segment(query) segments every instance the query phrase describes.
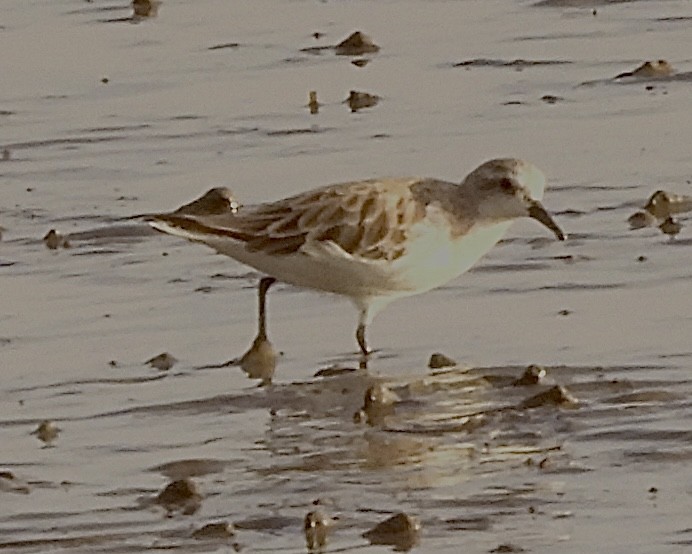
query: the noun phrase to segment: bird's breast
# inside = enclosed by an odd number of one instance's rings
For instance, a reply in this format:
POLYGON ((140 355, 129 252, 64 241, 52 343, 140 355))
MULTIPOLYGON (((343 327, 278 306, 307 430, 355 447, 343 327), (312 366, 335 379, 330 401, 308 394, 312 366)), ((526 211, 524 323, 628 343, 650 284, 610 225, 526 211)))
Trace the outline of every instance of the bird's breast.
POLYGON ((412 241, 406 255, 397 261, 397 269, 402 287, 420 292, 438 287, 455 278, 469 269, 500 240, 512 222, 503 222, 473 227, 465 234, 455 238, 441 230, 435 233, 428 232, 412 241))

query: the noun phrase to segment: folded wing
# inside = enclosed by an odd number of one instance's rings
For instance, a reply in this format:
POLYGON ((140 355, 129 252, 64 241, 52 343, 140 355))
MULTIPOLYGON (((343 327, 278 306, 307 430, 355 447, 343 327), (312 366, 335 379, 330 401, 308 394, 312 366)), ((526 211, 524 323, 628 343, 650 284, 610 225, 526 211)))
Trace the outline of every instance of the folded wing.
POLYGON ((212 216, 183 216, 172 214, 156 216, 153 221, 161 221, 184 232, 186 237, 204 242, 204 236, 225 237, 243 243, 248 251, 276 255, 308 254, 326 248, 339 251, 342 255, 367 260, 394 260, 404 255, 411 227, 426 216, 426 206, 415 198, 411 186, 417 184, 419 179, 389 179, 365 181, 328 186, 274 202, 243 208, 239 212, 212 216))

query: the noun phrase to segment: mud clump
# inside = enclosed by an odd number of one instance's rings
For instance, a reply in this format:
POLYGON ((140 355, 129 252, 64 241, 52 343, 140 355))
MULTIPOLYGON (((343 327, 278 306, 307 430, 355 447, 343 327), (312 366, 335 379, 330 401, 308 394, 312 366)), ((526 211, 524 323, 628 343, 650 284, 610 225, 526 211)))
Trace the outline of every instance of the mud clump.
POLYGON ((47 446, 51 446, 53 441, 57 438, 61 430, 53 421, 47 420, 43 420, 31 434, 36 436, 40 440, 47 446))
POLYGON ((499 545, 495 548, 489 551, 490 553, 503 554, 516 553, 525 552, 525 549, 519 546, 509 543, 504 543, 499 545))
POLYGON ((216 522, 207 524, 200 528, 195 530, 192 534, 193 538, 201 540, 216 539, 228 539, 234 537, 235 531, 233 524, 228 522, 216 522))
POLYGON ((349 56, 361 56, 365 54, 379 52, 380 47, 374 43, 370 37, 360 31, 356 31, 334 47, 335 53, 338 55, 349 56))
POLYGON ((401 512, 380 523, 362 535, 365 538, 373 545, 389 545, 400 551, 408 551, 419 543, 421 525, 418 519, 401 512))
POLYGON ((432 354, 429 360, 428 364, 428 368, 433 369, 440 369, 448 367, 453 367, 457 365, 457 362, 453 359, 449 357, 444 354, 438 352, 432 354))
POLYGON ((170 354, 168 352, 164 352, 144 362, 151 367, 157 369, 161 371, 167 371, 173 367, 178 360, 170 354))
POLYGON ((400 400, 399 396, 382 383, 376 383, 368 388, 364 395, 364 403, 362 408, 354 414, 353 419, 355 423, 365 422, 369 425, 374 426, 383 424, 386 417, 395 413, 395 404, 400 400))
POLYGON ((669 236, 673 240, 681 231, 683 227, 681 223, 673 218, 672 217, 668 217, 659 225, 659 229, 665 234, 669 236))
POLYGON ((644 210, 640 210, 631 215, 627 220, 631 230, 635 230, 653 226, 657 221, 655 216, 648 211, 644 210))
POLYGON ((55 229, 51 229, 43 238, 44 243, 48 249, 55 250, 62 248, 69 248, 70 244, 68 240, 61 234, 56 231, 55 229))
POLYGON ((559 96, 551 95, 545 94, 547 95, 542 96, 541 99, 544 103, 551 104, 556 104, 557 102, 564 101, 564 98, 559 96))
POLYGON ((328 542, 328 536, 334 521, 324 513, 324 511, 318 508, 306 514, 304 521, 304 532, 307 548, 309 552, 322 551, 328 542))
POLYGON ((520 404, 520 408, 528 409, 546 406, 578 407, 578 403, 577 399, 571 395, 567 389, 561 386, 557 385, 526 399, 520 404))
POLYGON ((364 67, 371 61, 367 58, 358 58, 360 59, 355 59, 351 61, 352 65, 353 65, 360 68, 364 67))
POLYGON ((351 90, 348 97, 343 102, 348 105, 351 110, 354 113, 362 109, 376 106, 380 100, 380 96, 360 91, 351 90))
POLYGON ((663 59, 656 61, 647 61, 633 70, 619 74, 614 79, 628 78, 630 77, 642 79, 653 79, 671 76, 674 72, 674 70, 670 63, 663 59))
POLYGON ((131 5, 133 10, 133 20, 141 18, 152 18, 158 16, 158 9, 161 3, 161 0, 133 0, 131 5))
POLYGON ((643 209, 632 214, 627 220, 632 230, 656 226, 673 240, 682 230, 682 224, 672 216, 692 211, 692 196, 679 195, 662 190, 658 190, 651 195, 643 209))
POLYGON ((199 493, 195 484, 189 479, 174 480, 166 486, 155 498, 155 503, 160 505, 170 513, 179 510, 186 515, 190 515, 196 512, 201 505, 202 497, 199 493))
POLYGON ((0 473, 0 492, 6 492, 16 494, 21 494, 25 495, 30 493, 32 491, 27 484, 17 478, 11 471, 1 470, 0 473))
POLYGON ((309 108, 310 114, 318 114, 320 105, 317 99, 317 91, 309 91, 309 101, 307 107, 309 108))
POLYGON ((234 196, 231 190, 226 187, 216 187, 210 189, 198 198, 188 203, 181 206, 172 213, 178 215, 192 215, 196 216, 207 215, 218 215, 230 212, 235 214, 241 206, 241 205, 234 196))
POLYGON ((532 364, 528 366, 520 377, 514 381, 513 386, 532 386, 540 383, 547 374, 546 370, 540 366, 532 364))
POLYGON ((644 207, 644 209, 658 219, 663 220, 671 216, 692 211, 692 196, 680 195, 661 190, 657 190, 649 199, 644 207))

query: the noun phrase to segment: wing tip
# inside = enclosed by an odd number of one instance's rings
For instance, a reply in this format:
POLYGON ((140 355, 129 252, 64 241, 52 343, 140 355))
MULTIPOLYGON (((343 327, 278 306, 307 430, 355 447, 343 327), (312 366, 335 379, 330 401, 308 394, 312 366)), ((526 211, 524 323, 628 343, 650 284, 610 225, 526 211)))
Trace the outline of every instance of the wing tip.
POLYGON ((182 237, 191 240, 199 240, 198 236, 187 229, 184 222, 186 218, 178 216, 173 216, 166 214, 158 214, 148 217, 144 220, 148 225, 157 231, 170 235, 182 237))

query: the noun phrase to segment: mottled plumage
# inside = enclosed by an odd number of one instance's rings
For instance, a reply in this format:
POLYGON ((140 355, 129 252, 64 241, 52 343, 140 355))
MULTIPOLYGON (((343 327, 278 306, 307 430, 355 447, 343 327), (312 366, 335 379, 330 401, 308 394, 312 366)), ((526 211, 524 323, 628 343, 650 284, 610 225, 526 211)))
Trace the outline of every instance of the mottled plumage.
POLYGON ((394 299, 426 291, 445 283, 468 269, 501 238, 513 219, 524 216, 536 219, 548 227, 562 240, 564 235, 540 204, 545 182, 542 173, 532 164, 516 159, 500 159, 487 162, 475 170, 460 184, 435 179, 410 177, 366 180, 326 186, 273 202, 243 208, 236 213, 206 216, 166 214, 154 217, 150 224, 156 229, 206 244, 220 252, 285 282, 351 297, 360 312, 357 338, 362 351, 366 354, 365 327, 375 314, 394 299))

